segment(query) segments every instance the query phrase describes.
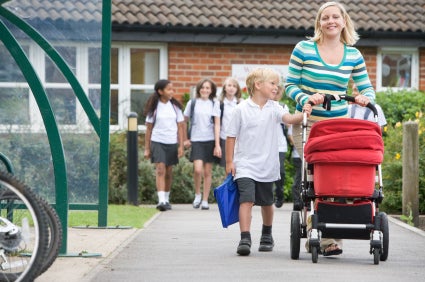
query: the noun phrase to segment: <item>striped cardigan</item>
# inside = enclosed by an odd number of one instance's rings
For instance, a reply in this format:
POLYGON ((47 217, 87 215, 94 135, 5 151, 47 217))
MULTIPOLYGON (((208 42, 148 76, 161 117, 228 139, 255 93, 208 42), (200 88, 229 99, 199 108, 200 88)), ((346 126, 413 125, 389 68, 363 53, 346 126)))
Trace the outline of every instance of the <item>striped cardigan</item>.
MULTIPOLYGON (((301 111, 303 106, 308 100, 308 96, 316 93, 346 95, 349 79, 352 77, 360 93, 366 96, 374 103, 375 93, 368 76, 364 59, 360 52, 356 48, 345 45, 343 59, 339 65, 327 65, 321 58, 319 54, 316 42, 306 40, 298 43, 295 47, 291 56, 289 64, 288 74, 285 85, 285 91, 287 96, 297 102, 296 110, 301 111)), ((344 101, 332 101, 332 107, 330 111, 326 111, 320 104, 315 106, 310 117, 313 120, 317 120, 340 117, 347 117, 348 102, 344 101)))

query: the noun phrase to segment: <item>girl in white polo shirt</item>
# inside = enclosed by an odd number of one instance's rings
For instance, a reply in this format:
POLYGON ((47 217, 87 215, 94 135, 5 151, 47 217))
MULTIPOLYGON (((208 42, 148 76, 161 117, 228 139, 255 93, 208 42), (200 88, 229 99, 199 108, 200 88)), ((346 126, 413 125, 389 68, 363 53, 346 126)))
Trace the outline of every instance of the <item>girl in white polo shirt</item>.
POLYGON ((239 84, 236 78, 229 77, 224 80, 220 101, 220 114, 221 112, 220 121, 220 145, 222 152, 222 156, 219 163, 221 167, 225 167, 225 150, 226 130, 231 118, 233 110, 236 106, 241 100, 241 89, 239 84))
POLYGON ((184 152, 183 142, 184 128, 184 118, 182 112, 182 105, 173 97, 174 91, 171 81, 163 79, 156 82, 154 87, 155 93, 151 95, 146 104, 145 109, 146 122, 145 145, 144 157, 151 159, 151 162, 155 164, 158 201, 157 209, 161 211, 171 210, 171 206, 169 202, 170 192, 172 180, 172 166, 178 163, 178 158, 182 157, 184 152))
POLYGON ((215 83, 209 79, 202 79, 196 86, 196 98, 188 102, 184 111, 185 120, 190 122, 189 132, 190 138, 184 142, 186 147, 191 146, 190 161, 193 162, 194 169, 193 173, 195 193, 195 198, 193 202, 193 207, 205 210, 209 210, 208 199, 210 193, 212 178, 212 167, 216 157, 221 158, 221 151, 219 138, 220 128, 220 111, 219 102, 215 100, 217 87, 215 83), (203 176, 203 193, 201 197, 201 186, 203 176))
MULTIPOLYGON (((246 84, 250 97, 241 103, 234 109, 231 121, 227 129, 226 150, 226 172, 232 174, 237 183, 240 196, 239 220, 241 235, 241 239, 237 248, 237 253, 243 256, 250 255, 251 237, 250 231, 253 205, 261 206, 263 223, 259 251, 273 251, 274 241, 272 235, 273 211, 273 183, 280 178, 280 171, 277 129, 282 122, 289 124, 301 122, 303 117, 303 113, 291 114, 273 100, 277 93, 280 83, 279 74, 272 69, 260 68, 251 72, 246 79, 246 84)), ((309 115, 311 107, 307 102, 304 108, 309 115)))

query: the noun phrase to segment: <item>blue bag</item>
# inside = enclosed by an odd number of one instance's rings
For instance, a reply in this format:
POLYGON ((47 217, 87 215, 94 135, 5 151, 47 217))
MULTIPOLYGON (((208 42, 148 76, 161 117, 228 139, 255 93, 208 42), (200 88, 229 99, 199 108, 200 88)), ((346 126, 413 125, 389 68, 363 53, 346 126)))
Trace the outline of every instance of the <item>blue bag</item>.
POLYGON ((239 221, 239 194, 237 184, 233 179, 233 177, 230 173, 226 178, 222 184, 214 189, 214 196, 217 202, 218 206, 223 227, 226 228, 230 225, 235 223, 239 221))

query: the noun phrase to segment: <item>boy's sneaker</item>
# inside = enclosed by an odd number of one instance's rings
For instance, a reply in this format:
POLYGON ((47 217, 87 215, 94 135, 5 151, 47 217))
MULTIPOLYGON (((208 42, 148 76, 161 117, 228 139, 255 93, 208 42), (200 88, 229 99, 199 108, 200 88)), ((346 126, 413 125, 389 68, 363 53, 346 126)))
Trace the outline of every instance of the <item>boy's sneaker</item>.
POLYGON ((244 239, 241 239, 237 248, 237 253, 242 256, 248 256, 250 254, 251 240, 246 238, 242 238, 244 239))
POLYGON ((274 242, 273 238, 271 234, 262 234, 260 241, 259 251, 262 252, 267 252, 272 251, 274 246, 274 242))
POLYGON ((166 203, 162 202, 160 203, 155 207, 160 211, 165 211, 167 210, 166 205, 166 203))
POLYGON ((172 208, 171 204, 168 202, 165 203, 166 210, 171 210, 172 208))

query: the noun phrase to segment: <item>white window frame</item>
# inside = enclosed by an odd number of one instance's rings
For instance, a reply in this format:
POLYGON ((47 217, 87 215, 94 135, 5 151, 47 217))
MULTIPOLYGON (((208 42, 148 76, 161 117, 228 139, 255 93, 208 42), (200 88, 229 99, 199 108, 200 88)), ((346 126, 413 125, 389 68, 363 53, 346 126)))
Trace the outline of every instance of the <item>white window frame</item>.
MULTIPOLYGON (((127 119, 131 111, 131 106, 130 102, 132 90, 146 90, 154 92, 154 84, 131 84, 131 49, 159 49, 159 78, 168 78, 168 45, 164 43, 143 43, 113 42, 111 47, 118 49, 118 84, 111 84, 111 90, 118 90, 118 125, 110 125, 111 132, 127 129, 128 125, 127 119)), ((138 125, 139 131, 145 131, 145 125, 138 125)))
POLYGON ((418 48, 398 47, 382 47, 378 48, 377 59, 376 84, 376 91, 382 91, 391 90, 394 91, 419 89, 419 52, 418 48), (412 56, 411 68, 412 66, 411 79, 411 88, 391 87, 382 87, 382 59, 384 54, 406 54, 412 56))
MULTIPOLYGON (((130 99, 132 90, 144 90, 153 91, 155 85, 151 84, 131 84, 130 78, 131 62, 131 56, 130 51, 132 48, 143 49, 159 49, 159 78, 168 78, 168 45, 164 43, 138 43, 121 42, 112 44, 112 48, 118 48, 118 84, 111 84, 111 90, 118 90, 118 125, 110 125, 110 130, 114 131, 127 130, 127 118, 131 110, 130 99)), ((32 133, 44 132, 44 124, 35 99, 27 82, 18 83, 0 82, 2 86, 28 88, 29 90, 29 125, 12 125, 0 124, 0 132, 7 132, 12 131, 17 132, 34 132, 32 133)), ((87 96, 90 89, 101 89, 101 83, 89 83, 88 78, 88 49, 93 47, 100 48, 97 45, 74 42, 53 43, 53 47, 60 46, 72 47, 76 48, 76 69, 75 74, 87 96)), ((46 83, 45 78, 45 53, 38 45, 31 43, 22 43, 29 46, 29 53, 28 57, 44 87, 49 88, 54 88, 71 89, 69 82, 61 83, 46 83)), ((61 131, 84 133, 92 130, 92 127, 77 98, 76 99, 76 124, 68 125, 57 125, 61 131)), ((144 131, 146 126, 140 124, 137 129, 144 131)))

